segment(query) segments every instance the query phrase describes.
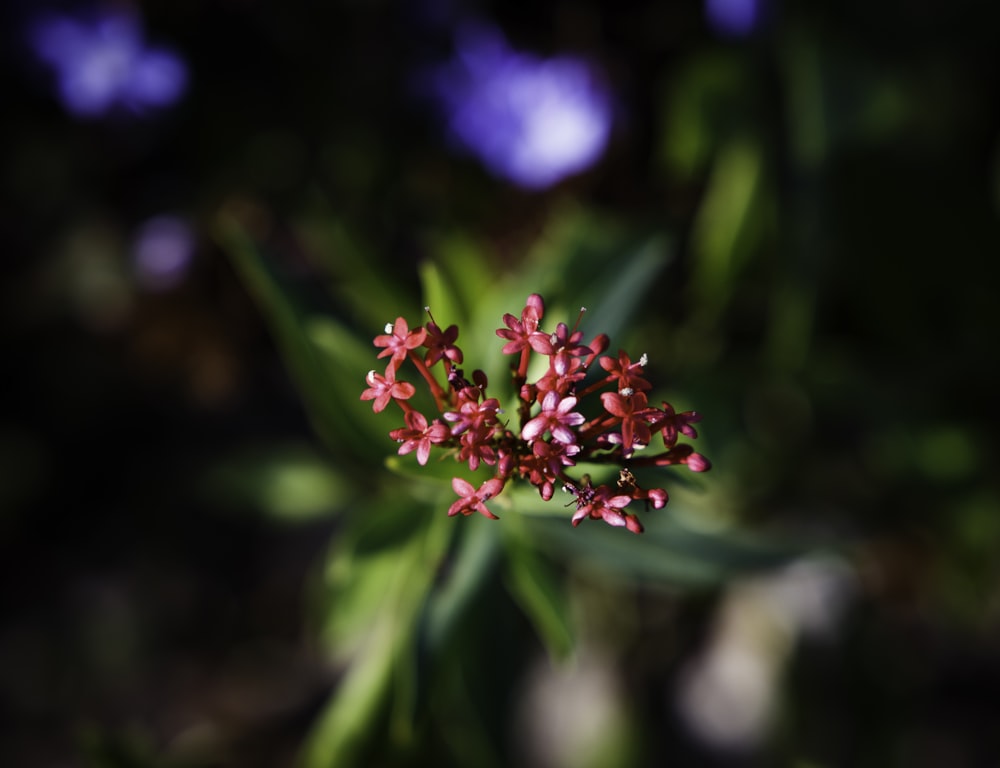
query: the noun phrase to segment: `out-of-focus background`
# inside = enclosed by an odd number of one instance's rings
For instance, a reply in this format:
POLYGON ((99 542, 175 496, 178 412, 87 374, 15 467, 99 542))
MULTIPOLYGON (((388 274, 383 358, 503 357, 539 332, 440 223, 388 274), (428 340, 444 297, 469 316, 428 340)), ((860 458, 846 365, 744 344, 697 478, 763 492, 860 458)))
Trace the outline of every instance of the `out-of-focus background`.
POLYGON ((529 766, 991 766, 1000 760, 1000 522, 996 397, 1000 234, 1000 5, 969 0, 884 3, 762 0, 483 2, 8 2, 2 12, 4 118, 0 122, 3 377, 0 431, 0 764, 14 766, 524 765, 529 766), (520 531, 516 507, 499 522, 458 518, 474 591, 399 597, 414 612, 379 657, 367 628, 389 571, 379 552, 405 552, 412 520, 440 519, 450 500, 384 468, 394 422, 357 400, 383 323, 403 314, 415 326, 430 292, 442 327, 460 320, 468 366, 496 352, 497 306, 516 315, 534 290, 571 324, 581 303, 614 328, 611 347, 646 353, 662 397, 703 414, 698 446, 715 464, 704 477, 669 476, 670 506, 647 514, 644 538, 592 523, 529 528, 497 574, 476 564, 479 531, 520 531), (523 570, 529 551, 547 568, 523 570))

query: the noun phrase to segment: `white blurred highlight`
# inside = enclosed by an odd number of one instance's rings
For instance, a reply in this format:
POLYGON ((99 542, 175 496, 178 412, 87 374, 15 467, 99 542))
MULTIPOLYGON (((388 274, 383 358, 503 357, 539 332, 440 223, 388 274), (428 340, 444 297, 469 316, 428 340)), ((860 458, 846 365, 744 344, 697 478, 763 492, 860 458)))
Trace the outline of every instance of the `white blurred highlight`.
POLYGON ((802 635, 823 638, 832 637, 855 591, 855 574, 844 561, 830 558, 801 560, 773 574, 737 583, 728 592, 720 607, 711 637, 704 651, 683 671, 674 697, 679 713, 693 733, 706 744, 719 751, 743 751, 753 749, 767 737, 778 701, 780 676, 797 641, 802 635))
POLYGON ((571 768, 592 763, 588 758, 621 733, 627 716, 617 672, 609 660, 584 650, 572 666, 554 667, 546 659, 537 663, 527 679, 515 726, 517 745, 521 752, 518 764, 541 768, 571 768))

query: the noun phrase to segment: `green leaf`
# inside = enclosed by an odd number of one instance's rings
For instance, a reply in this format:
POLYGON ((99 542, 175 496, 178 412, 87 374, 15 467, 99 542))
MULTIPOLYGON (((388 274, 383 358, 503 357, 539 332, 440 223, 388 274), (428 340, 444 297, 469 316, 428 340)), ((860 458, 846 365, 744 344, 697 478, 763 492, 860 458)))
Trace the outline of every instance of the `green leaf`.
POLYGON ((325 205, 321 205, 311 215, 296 222, 296 231, 308 249, 331 275, 330 293, 336 297, 339 306, 346 308, 359 324, 372 329, 372 335, 400 315, 406 315, 417 308, 412 291, 408 291, 401 283, 398 270, 388 268, 383 261, 370 251, 370 247, 353 234, 347 224, 325 205))
POLYGON ((785 564, 807 551, 806 547, 767 541, 737 531, 701 532, 683 525, 669 512, 652 510, 641 517, 647 529, 642 535, 634 535, 621 528, 613 528, 600 521, 585 520, 575 529, 570 523, 568 513, 564 519, 526 517, 525 522, 532 536, 579 567, 598 570, 627 582, 661 583, 665 585, 691 587, 715 586, 739 575, 768 569, 785 564))
POLYGON ((308 308, 298 296, 294 286, 261 251, 241 222, 233 214, 223 213, 217 217, 215 234, 262 312, 301 394, 315 430, 333 450, 343 453, 346 447, 341 438, 351 436, 349 450, 352 457, 380 460, 383 453, 375 436, 381 433, 376 420, 370 417, 370 407, 359 399, 364 386, 364 374, 371 366, 370 349, 333 318, 308 308), (373 439, 358 438, 368 432, 373 439))
POLYGON ((518 533, 505 536, 507 559, 506 584, 508 591, 528 617, 552 658, 559 660, 567 658, 574 648, 574 641, 569 601, 564 586, 560 582, 554 569, 523 536, 523 526, 518 522, 509 526, 509 530, 520 529, 518 533))
POLYGON ((421 265, 420 272, 425 301, 431 308, 443 328, 456 322, 464 332, 468 332, 469 323, 483 303, 484 297, 491 292, 483 289, 498 285, 497 276, 490 273, 483 248, 467 236, 453 234, 433 239, 429 246, 433 256, 421 265))
MULTIPOLYGON (((452 324, 457 324, 461 330, 464 323, 465 311, 459 302, 455 286, 450 279, 434 261, 424 261, 419 268, 425 304, 430 309, 441 328, 445 329, 452 324)), ((412 322, 411 326, 416 327, 412 322)))
POLYGON ((347 768, 364 765, 365 748, 378 713, 388 692, 401 634, 399 627, 384 616, 371 632, 363 649, 353 661, 324 710, 317 719, 303 749, 301 764, 304 768, 347 768))
POLYGON ((428 650, 432 653, 440 649, 444 644, 467 607, 482 587, 497 561, 499 552, 499 542, 504 521, 493 521, 478 517, 467 519, 450 519, 450 525, 458 529, 457 546, 447 573, 437 585, 426 607, 422 633, 428 650))
POLYGON ((396 742, 405 742, 412 733, 412 705, 405 700, 416 685, 413 650, 418 621, 454 529, 446 515, 428 515, 426 509, 402 504, 381 518, 364 518, 339 541, 330 558, 328 570, 326 637, 333 658, 347 664, 344 675, 305 743, 302 758, 304 768, 348 768, 367 764, 365 757, 375 728, 396 692, 392 734, 396 742), (402 531, 392 524, 402 522, 402 531))
POLYGON ((714 320, 738 285, 739 277, 761 236, 765 221, 767 194, 761 148, 754 140, 740 137, 728 141, 718 151, 700 209, 694 222, 691 237, 692 266, 691 289, 697 298, 698 307, 708 320, 714 320))
POLYGON ((611 259, 602 271, 596 273, 588 289, 580 294, 581 305, 589 307, 585 322, 592 335, 598 332, 607 333, 613 342, 610 351, 613 355, 617 348, 615 344, 631 318, 643 308, 643 301, 658 274, 669 263, 672 254, 670 242, 665 235, 653 235, 633 244, 627 253, 619 258, 611 259))
POLYGON ((346 504, 353 492, 348 478, 334 468, 328 458, 309 445, 298 443, 250 446, 209 467, 202 483, 205 493, 221 504, 255 512, 281 522, 295 523, 332 515, 346 504))

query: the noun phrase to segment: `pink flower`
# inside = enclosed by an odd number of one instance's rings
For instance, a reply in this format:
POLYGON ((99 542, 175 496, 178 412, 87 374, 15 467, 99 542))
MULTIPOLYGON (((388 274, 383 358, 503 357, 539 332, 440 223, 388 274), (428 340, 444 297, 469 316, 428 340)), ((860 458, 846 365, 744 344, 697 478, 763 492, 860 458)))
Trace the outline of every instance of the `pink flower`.
POLYGON ((582 450, 576 444, 566 445, 556 442, 535 441, 532 445, 532 456, 522 457, 519 469, 522 476, 528 477, 529 481, 538 488, 541 498, 546 501, 550 500, 553 494, 554 485, 564 468, 575 465, 573 457, 582 450))
POLYGON ((408 427, 390 431, 390 437, 402 443, 398 451, 398 455, 405 455, 416 450, 418 463, 423 466, 427 463, 432 445, 442 443, 448 438, 450 433, 446 425, 436 419, 429 427, 425 416, 414 409, 405 414, 405 421, 408 427))
POLYGON ((632 363, 630 357, 623 350, 619 350, 617 359, 603 357, 599 359, 599 363, 609 374, 609 379, 617 379, 617 389, 620 391, 629 389, 647 391, 653 386, 642 377, 645 355, 638 362, 632 363))
POLYGON ((554 362, 548 371, 539 378, 535 385, 536 393, 542 393, 542 398, 548 391, 555 391, 564 397, 580 381, 586 377, 586 370, 580 361, 575 358, 566 358, 569 367, 565 367, 554 362))
POLYGON ((692 424, 699 422, 702 417, 697 412, 691 411, 676 413, 672 405, 661 401, 663 407, 662 411, 653 410, 651 429, 661 433, 664 444, 668 449, 674 447, 681 434, 693 439, 697 438, 697 433, 692 424))
POLYGON ((360 397, 361 400, 374 400, 373 412, 378 413, 385 409, 391 399, 404 400, 411 398, 416 392, 414 385, 404 382, 396 382, 395 377, 395 370, 390 366, 386 371, 386 376, 382 376, 372 369, 365 378, 370 387, 363 391, 360 397))
POLYGON ((647 402, 646 395, 639 391, 627 396, 612 392, 601 394, 602 402, 607 412, 621 420, 621 433, 622 455, 627 457, 634 453, 634 445, 645 446, 649 444, 651 437, 651 432, 643 417, 647 402))
POLYGON ((469 430, 475 430, 491 427, 498 423, 497 414, 500 404, 496 398, 490 398, 480 404, 476 399, 482 394, 481 388, 469 386, 462 389, 459 393, 460 405, 458 411, 448 411, 442 414, 445 420, 453 423, 451 434, 457 436, 469 430))
POLYGON ((564 444, 571 444, 576 442, 576 437, 571 427, 584 423, 585 418, 581 413, 571 411, 577 402, 577 397, 568 397, 562 398, 556 391, 548 391, 542 402, 542 412, 526 423, 521 433, 521 438, 529 442, 540 437, 547 431, 551 433, 553 439, 564 444))
POLYGON ((458 327, 453 324, 443 331, 433 320, 426 325, 427 335, 425 343, 428 349, 425 358, 425 364, 430 366, 442 359, 446 358, 455 364, 461 364, 463 360, 463 352, 455 345, 459 332, 458 327))
POLYGON ((407 321, 402 317, 398 317, 393 325, 386 325, 386 333, 375 337, 373 342, 375 346, 385 348, 378 355, 379 359, 391 355, 390 367, 398 369, 407 356, 409 351, 424 344, 427 334, 427 329, 421 328, 410 332, 407 321))
POLYGON ((478 490, 466 480, 457 477, 452 480, 453 490, 461 497, 451 505, 448 511, 450 517, 458 514, 469 515, 474 511, 478 511, 485 516, 491 519, 500 519, 485 506, 485 502, 499 494, 503 490, 504 484, 500 478, 493 478, 483 483, 478 490))
POLYGON ((634 533, 640 533, 643 529, 636 516, 621 511, 632 501, 632 497, 624 494, 614 495, 610 486, 603 484, 595 488, 590 485, 589 478, 585 478, 585 483, 581 488, 570 487, 569 490, 576 495, 577 503, 577 509, 572 518, 571 523, 575 526, 588 517, 594 519, 603 519, 607 524, 617 527, 626 527, 634 533))
POLYGON ((501 338, 509 340, 502 349, 502 354, 512 354, 520 352, 528 347, 532 336, 537 330, 538 324, 544 313, 544 302, 539 294, 533 294, 528 297, 525 307, 522 311, 520 321, 512 315, 508 313, 503 316, 503 321, 507 328, 497 330, 496 335, 501 338))
POLYGON ((570 356, 581 357, 593 355, 592 349, 579 343, 583 336, 582 331, 575 331, 571 332, 566 324, 559 322, 556 331, 550 334, 538 332, 530 335, 529 342, 533 350, 541 354, 549 355, 552 359, 552 366, 560 375, 570 369, 570 356))

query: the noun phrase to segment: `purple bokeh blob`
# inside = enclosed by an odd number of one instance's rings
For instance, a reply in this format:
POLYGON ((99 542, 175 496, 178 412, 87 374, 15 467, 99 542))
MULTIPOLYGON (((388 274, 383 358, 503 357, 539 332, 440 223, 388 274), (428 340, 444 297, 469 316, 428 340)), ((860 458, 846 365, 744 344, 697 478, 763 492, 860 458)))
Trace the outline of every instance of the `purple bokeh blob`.
POLYGON ((120 106, 137 113, 152 108, 169 106, 182 96, 187 86, 188 72, 184 60, 170 49, 146 47, 140 22, 134 16, 118 13, 107 13, 88 20, 66 16, 50 16, 39 20, 30 28, 29 41, 37 57, 51 68, 57 79, 57 89, 61 102, 68 111, 79 117, 98 117, 120 106))
POLYGON ((453 60, 432 73, 432 90, 447 116, 450 135, 457 144, 476 155, 494 174, 527 188, 543 189, 593 164, 602 154, 611 133, 612 111, 610 92, 594 66, 583 59, 566 55, 545 59, 510 49, 501 34, 491 28, 479 25, 460 30, 453 60))
POLYGON ((190 267, 195 251, 195 233, 187 220, 176 215, 164 214, 146 220, 136 231, 132 246, 133 263, 137 281, 145 288, 158 291, 170 289, 181 282, 190 267))
POLYGON ((761 0, 705 0, 705 15, 710 26, 717 34, 727 37, 744 37, 751 34, 757 27, 760 21, 761 13, 761 0))

